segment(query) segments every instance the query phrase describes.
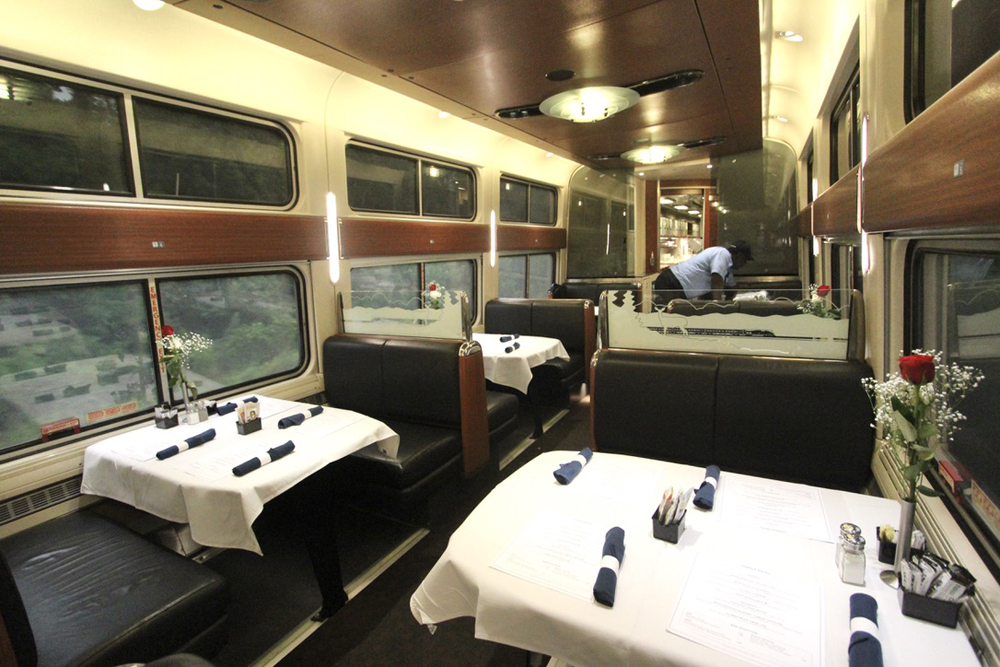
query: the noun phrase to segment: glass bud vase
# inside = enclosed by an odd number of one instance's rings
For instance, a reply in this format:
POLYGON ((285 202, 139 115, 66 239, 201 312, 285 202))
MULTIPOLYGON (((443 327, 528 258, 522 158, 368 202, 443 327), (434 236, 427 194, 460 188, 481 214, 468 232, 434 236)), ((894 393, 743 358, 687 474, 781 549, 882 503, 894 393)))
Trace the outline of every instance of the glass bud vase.
POLYGON ((901 564, 909 559, 911 548, 911 543, 914 526, 914 522, 916 503, 911 501, 900 500, 901 509, 899 527, 896 537, 896 552, 893 569, 898 576, 901 568, 901 564))

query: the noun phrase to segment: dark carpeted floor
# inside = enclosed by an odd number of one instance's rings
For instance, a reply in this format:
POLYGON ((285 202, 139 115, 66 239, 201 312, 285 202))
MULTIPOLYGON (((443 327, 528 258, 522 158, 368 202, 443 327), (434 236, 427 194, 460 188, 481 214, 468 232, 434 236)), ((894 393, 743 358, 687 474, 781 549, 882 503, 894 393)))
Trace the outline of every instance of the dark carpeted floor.
POLYGON ((567 414, 501 472, 481 475, 440 493, 431 500, 429 534, 280 662, 282 667, 329 665, 348 666, 431 665, 524 666, 528 657, 524 651, 474 638, 474 621, 470 618, 457 619, 441 624, 433 635, 416 621, 409 610, 409 599, 444 550, 451 534, 494 485, 542 451, 559 450, 578 451, 589 444, 589 401, 574 402, 567 414))

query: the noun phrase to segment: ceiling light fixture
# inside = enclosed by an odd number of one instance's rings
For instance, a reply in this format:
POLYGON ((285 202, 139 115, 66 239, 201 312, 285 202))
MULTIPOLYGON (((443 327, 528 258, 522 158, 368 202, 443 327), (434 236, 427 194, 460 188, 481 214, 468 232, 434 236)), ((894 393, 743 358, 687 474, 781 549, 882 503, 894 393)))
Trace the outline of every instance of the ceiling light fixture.
POLYGON ((133 0, 134 4, 141 9, 148 11, 154 11, 163 7, 165 3, 161 0, 133 0))
POLYGON ((622 153, 620 157, 626 159, 643 164, 655 164, 664 162, 676 156, 682 152, 683 147, 676 145, 654 145, 635 149, 622 153))
POLYGON ((787 30, 784 30, 775 32, 775 36, 779 39, 786 41, 793 42, 799 42, 803 41, 803 36, 793 31, 787 30))
POLYGON ((640 95, 632 89, 609 86, 571 90, 554 95, 544 100, 539 106, 540 111, 545 115, 581 123, 600 121, 634 105, 638 102, 640 95))
POLYGON ((770 119, 783 123, 789 123, 788 118, 778 115, 772 115, 771 114, 770 119))
POLYGON ((664 205, 674 204, 674 199, 665 196, 660 198, 660 203, 664 205))

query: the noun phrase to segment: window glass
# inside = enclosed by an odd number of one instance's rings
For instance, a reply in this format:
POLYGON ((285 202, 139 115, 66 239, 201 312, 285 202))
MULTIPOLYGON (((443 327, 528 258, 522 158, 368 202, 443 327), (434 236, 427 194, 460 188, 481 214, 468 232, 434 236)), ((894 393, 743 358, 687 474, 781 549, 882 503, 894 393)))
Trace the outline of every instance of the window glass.
POLYGON ((950 462, 966 479, 959 489, 951 490, 949 497, 959 502, 950 504, 960 519, 975 524, 978 533, 987 535, 994 548, 1000 545, 1000 525, 996 520, 1000 503, 1000 448, 995 435, 1000 428, 1000 418, 995 408, 1000 401, 1000 248, 985 253, 935 250, 915 252, 916 265, 911 348, 942 351, 946 363, 973 366, 984 373, 985 379, 957 407, 966 418, 952 437, 942 437, 937 460, 950 462))
POLYGON ((122 95, 60 80, 0 67, 0 188, 54 189, 100 194, 133 194, 125 144, 122 95))
POLYGON ((498 297, 503 298, 523 298, 527 295, 525 288, 527 281, 527 256, 523 255, 499 256, 499 282, 498 297))
POLYGON ((471 313, 477 313, 477 300, 475 274, 476 276, 476 267, 475 262, 471 260, 459 260, 457 261, 434 262, 424 263, 424 274, 423 289, 426 290, 428 285, 433 282, 437 284, 439 288, 449 291, 463 291, 468 295, 471 313))
POLYGON ((541 224, 556 224, 556 193, 554 189, 535 185, 530 185, 530 222, 541 224))
POLYGON ((860 83, 859 70, 855 69, 847 86, 832 113, 831 122, 831 185, 860 162, 860 142, 861 120, 859 116, 860 92, 860 83))
POLYGON ((346 148, 348 188, 348 201, 350 208, 355 210, 413 214, 419 214, 417 185, 417 160, 397 154, 375 150, 350 143, 346 148))
POLYGON ((144 192, 147 197, 281 206, 291 202, 293 195, 290 143, 278 128, 228 117, 136 98, 133 102, 139 148, 140 167, 144 192))
POLYGON ((528 222, 528 184, 508 179, 501 179, 500 194, 500 220, 512 222, 528 222))
POLYGON ((420 294, 433 282, 446 291, 463 291, 469 296, 470 312, 476 313, 476 266, 473 260, 459 260, 455 261, 401 264, 384 266, 356 267, 351 269, 352 301, 354 306, 374 306, 383 305, 387 296, 394 306, 415 309, 421 306, 420 294))
POLYGON ((162 323, 173 327, 176 333, 198 333, 214 341, 209 350, 190 356, 190 369, 186 374, 202 394, 292 372, 304 366, 306 348, 298 280, 290 271, 187 279, 165 279, 157 281, 162 323))
POLYGON ((471 171, 422 161, 422 207, 423 215, 470 219, 474 216, 475 209, 474 183, 471 171))
POLYGON ((146 282, 121 282, 98 285, 45 287, 0 291, 0 452, 53 437, 151 408, 158 402, 157 379, 147 319, 146 282), (47 433, 50 427, 59 431, 55 434, 47 433))
POLYGON ((546 298, 550 287, 555 281, 555 255, 550 253, 544 254, 533 254, 528 256, 528 298, 546 298))

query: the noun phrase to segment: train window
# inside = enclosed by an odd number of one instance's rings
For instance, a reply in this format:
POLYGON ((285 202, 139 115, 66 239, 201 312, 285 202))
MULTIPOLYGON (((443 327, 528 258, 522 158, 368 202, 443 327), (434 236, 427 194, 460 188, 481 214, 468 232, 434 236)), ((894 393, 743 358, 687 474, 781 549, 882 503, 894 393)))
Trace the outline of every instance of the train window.
POLYGON ((471 313, 477 312, 476 263, 472 260, 452 260, 454 261, 425 262, 351 268, 352 293, 381 293, 392 296, 391 300, 396 306, 417 308, 421 305, 420 294, 426 291, 431 283, 446 291, 463 291, 468 295, 471 313))
POLYGON ((971 247, 961 250, 944 249, 927 244, 914 253, 910 348, 941 350, 946 362, 978 368, 986 377, 961 403, 959 409, 966 417, 958 431, 943 438, 938 453, 939 468, 935 475, 953 512, 976 543, 992 545, 993 551, 1000 547, 1000 452, 995 435, 1000 425, 995 407, 1000 400, 1000 247, 987 252, 971 247))
POLYGON ((860 81, 859 68, 856 67, 834 108, 831 117, 831 154, 830 177, 832 185, 860 162, 861 119, 859 114, 860 98, 860 81))
POLYGON ((993 55, 1000 49, 1000 5, 992 0, 907 0, 905 11, 905 19, 907 46, 904 59, 905 80, 907 89, 905 110, 909 122, 993 55))
POLYGON ((551 253, 503 256, 499 258, 499 288, 498 295, 502 298, 546 298, 549 288, 555 280, 555 256, 551 253))
POLYGON ((210 349, 191 357, 189 374, 200 394, 220 390, 291 373, 301 368, 306 360, 306 337, 303 327, 302 299, 297 276, 288 271, 270 273, 233 275, 190 278, 166 278, 156 281, 162 322, 177 331, 198 333, 214 341, 210 349))
POLYGON ((48 286, 0 291, 0 415, 0 453, 49 439, 65 432, 70 433, 151 408, 158 402, 157 377, 148 324, 147 286, 142 280, 101 284, 48 286))
POLYGON ((346 148, 346 164, 349 206, 352 210, 469 219, 476 215, 475 178, 471 169, 355 144, 348 144, 346 148))
POLYGON ((111 195, 132 195, 133 191, 126 146, 123 98, 121 94, 27 72, 0 67, 0 155, 0 188, 44 190, 111 195))
POLYGON ((133 97, 142 185, 145 197, 274 206, 283 206, 292 202, 293 192, 290 141, 278 127, 133 97))
POLYGON ((500 221, 515 222, 555 225, 556 221, 556 189, 551 187, 505 177, 500 179, 500 221))

